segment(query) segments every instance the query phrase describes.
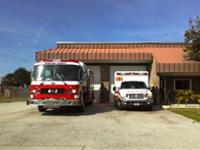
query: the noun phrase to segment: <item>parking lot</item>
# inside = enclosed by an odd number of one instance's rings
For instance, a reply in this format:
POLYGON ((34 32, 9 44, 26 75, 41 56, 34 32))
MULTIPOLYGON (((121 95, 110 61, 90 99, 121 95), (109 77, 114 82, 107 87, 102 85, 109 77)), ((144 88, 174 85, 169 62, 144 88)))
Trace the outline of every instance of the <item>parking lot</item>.
POLYGON ((24 102, 16 102, 12 103, 0 103, 0 149, 77 149, 135 149, 200 149, 200 124, 196 123, 189 119, 165 110, 154 108, 154 111, 150 112, 149 111, 129 110, 119 111, 114 109, 113 106, 106 104, 97 104, 86 107, 85 113, 80 113, 70 109, 61 112, 52 110, 44 113, 39 113, 36 107, 26 106, 24 102))

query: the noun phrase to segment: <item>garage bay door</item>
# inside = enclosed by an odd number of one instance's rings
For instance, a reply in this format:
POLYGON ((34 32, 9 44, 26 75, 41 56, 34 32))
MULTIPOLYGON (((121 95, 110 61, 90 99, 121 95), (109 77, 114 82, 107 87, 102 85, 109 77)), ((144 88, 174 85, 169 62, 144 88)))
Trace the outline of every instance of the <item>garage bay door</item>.
POLYGON ((114 80, 114 75, 116 71, 145 71, 147 70, 147 66, 110 66, 110 96, 109 94, 110 103, 113 103, 113 98, 114 90, 113 92, 114 80))

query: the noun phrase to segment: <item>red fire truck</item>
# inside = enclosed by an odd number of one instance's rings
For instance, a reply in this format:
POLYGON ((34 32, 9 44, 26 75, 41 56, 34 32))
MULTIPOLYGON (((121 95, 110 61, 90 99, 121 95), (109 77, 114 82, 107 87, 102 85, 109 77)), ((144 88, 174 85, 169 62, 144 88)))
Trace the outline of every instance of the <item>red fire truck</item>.
POLYGON ((32 73, 32 81, 30 87, 30 97, 27 101, 27 104, 33 104, 37 105, 40 112, 45 112, 48 108, 52 109, 56 109, 63 108, 69 106, 77 106, 80 111, 84 111, 86 103, 92 105, 94 97, 92 89, 92 85, 94 81, 94 73, 87 69, 87 67, 84 63, 77 60, 44 60, 39 62, 34 65, 32 73))

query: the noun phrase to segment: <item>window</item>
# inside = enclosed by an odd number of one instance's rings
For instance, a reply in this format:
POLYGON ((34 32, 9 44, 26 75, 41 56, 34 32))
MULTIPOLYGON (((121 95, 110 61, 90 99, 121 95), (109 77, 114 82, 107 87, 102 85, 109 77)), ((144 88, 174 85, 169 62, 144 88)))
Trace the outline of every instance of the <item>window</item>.
POLYGON ((175 79, 174 82, 174 90, 191 90, 191 80, 187 79, 175 79))

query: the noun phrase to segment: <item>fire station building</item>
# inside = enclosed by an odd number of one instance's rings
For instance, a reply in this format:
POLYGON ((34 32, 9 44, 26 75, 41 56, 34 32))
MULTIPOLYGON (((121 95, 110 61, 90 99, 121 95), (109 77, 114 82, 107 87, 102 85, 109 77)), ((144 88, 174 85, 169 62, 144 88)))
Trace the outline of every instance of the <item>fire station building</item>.
POLYGON ((48 59, 76 59, 82 61, 86 63, 89 69, 93 71, 95 75, 95 82, 94 86, 95 96, 95 101, 98 102, 113 103, 113 97, 114 75, 115 71, 148 71, 150 79, 150 85, 158 88, 160 94, 157 103, 168 103, 169 98, 173 99, 173 92, 177 90, 183 89, 187 89, 196 92, 200 92, 200 62, 196 62, 191 60, 186 60, 184 56, 186 55, 184 51, 185 45, 182 43, 113 43, 91 42, 87 43, 71 42, 57 42, 57 46, 55 48, 38 51, 36 53, 36 61, 48 59))

